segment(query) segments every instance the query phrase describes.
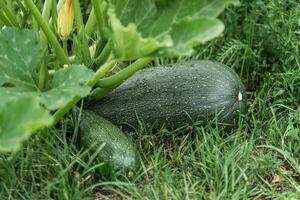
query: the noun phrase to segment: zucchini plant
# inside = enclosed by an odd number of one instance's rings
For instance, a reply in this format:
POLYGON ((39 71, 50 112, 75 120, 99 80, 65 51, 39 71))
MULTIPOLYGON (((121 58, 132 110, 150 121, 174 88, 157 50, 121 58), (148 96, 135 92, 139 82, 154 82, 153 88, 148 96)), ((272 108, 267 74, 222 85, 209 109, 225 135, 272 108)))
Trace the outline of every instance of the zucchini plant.
POLYGON ((238 0, 188 0, 92 0, 89 7, 91 8, 87 20, 83 19, 83 10, 86 14, 86 9, 81 7, 79 0, 60 0, 57 4, 55 0, 36 1, 30 0, 0 0, 0 146, 0 152, 10 152, 18 150, 23 142, 33 133, 45 128, 54 126, 83 98, 101 99, 135 73, 159 57, 171 57, 188 56, 193 53, 193 48, 220 35, 224 29, 224 25, 217 17, 228 6, 238 4, 238 0), (129 63, 126 67, 112 75, 111 71, 116 65, 129 63))

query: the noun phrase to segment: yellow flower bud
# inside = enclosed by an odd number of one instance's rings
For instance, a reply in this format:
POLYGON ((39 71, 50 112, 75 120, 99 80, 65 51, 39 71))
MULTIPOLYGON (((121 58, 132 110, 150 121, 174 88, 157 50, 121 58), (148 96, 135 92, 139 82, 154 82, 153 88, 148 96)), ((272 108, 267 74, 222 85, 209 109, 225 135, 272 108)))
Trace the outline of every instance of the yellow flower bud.
POLYGON ((74 16, 73 5, 73 1, 71 0, 65 0, 59 12, 58 17, 57 28, 58 26, 58 32, 62 39, 65 40, 71 34, 73 27, 74 16))

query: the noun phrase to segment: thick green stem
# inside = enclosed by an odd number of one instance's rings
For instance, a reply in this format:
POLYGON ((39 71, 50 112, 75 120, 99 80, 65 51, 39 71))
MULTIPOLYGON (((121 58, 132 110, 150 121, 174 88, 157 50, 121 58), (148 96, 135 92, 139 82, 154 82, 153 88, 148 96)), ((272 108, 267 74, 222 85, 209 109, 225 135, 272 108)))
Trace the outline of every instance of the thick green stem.
POLYGON ((32 29, 36 32, 40 31, 39 30, 39 26, 37 22, 34 17, 35 16, 31 16, 32 22, 32 29))
POLYGON ((95 11, 95 15, 98 25, 98 29, 99 27, 100 34, 103 39, 104 36, 104 31, 105 23, 103 15, 101 8, 101 3, 104 1, 100 0, 92 0, 93 7, 95 11))
POLYGON ((77 48, 77 53, 80 58, 81 56, 81 60, 80 61, 87 65, 87 66, 91 64, 91 56, 89 50, 89 45, 85 31, 85 29, 83 21, 82 14, 80 6, 79 0, 73 0, 74 16, 76 25, 77 33, 77 38, 79 43, 77 44, 79 48, 77 48))
POLYGON ((68 55, 67 42, 67 40, 63 40, 62 43, 63 41, 63 46, 64 52, 68 55))
POLYGON ((120 71, 114 75, 111 76, 98 81, 97 86, 100 87, 105 88, 110 87, 121 84, 123 82, 133 75, 134 74, 139 70, 143 68, 153 60, 154 59, 150 57, 147 57, 139 59, 132 64, 120 71))
POLYGON ((16 0, 16 2, 21 10, 23 10, 21 11, 25 14, 27 11, 25 7, 21 1, 22 0, 16 0))
POLYGON ((85 32, 87 37, 89 38, 92 34, 95 28, 97 22, 96 19, 94 12, 94 8, 93 8, 90 13, 89 16, 88 20, 85 27, 85 32))
POLYGON ((84 25, 83 21, 82 14, 80 6, 79 0, 73 0, 73 3, 74 15, 77 31, 77 35, 78 33, 82 34, 84 30, 84 25))
POLYGON ((112 91, 116 88, 118 87, 116 85, 115 87, 105 88, 96 88, 96 89, 92 91, 91 95, 90 95, 92 99, 96 101, 101 99, 106 96, 106 95, 112 91))
POLYGON ((99 56, 95 59, 95 64, 99 66, 106 62, 109 57, 110 56, 113 45, 112 42, 108 41, 110 42, 107 42, 99 56))
POLYGON ((38 85, 40 90, 43 90, 45 87, 47 81, 47 77, 48 73, 47 67, 44 61, 43 61, 41 65, 40 64, 39 75, 39 83, 38 85))
MULTIPOLYGON (((45 0, 44 6, 43 9, 42 15, 45 21, 49 21, 52 7, 52 0, 45 0)), ((48 47, 47 38, 44 32, 42 31, 40 31, 40 40, 43 47, 44 51, 46 51, 48 47)))
POLYGON ((45 0, 44 4, 43 9, 42 15, 45 21, 49 21, 51 13, 51 9, 52 9, 53 2, 52 1, 54 0, 45 0))
POLYGON ((8 9, 12 12, 12 14, 16 15, 15 14, 13 6, 13 1, 11 0, 6 0, 8 9))
POLYGON ((38 9, 35 5, 32 0, 25 0, 27 7, 28 7, 35 18, 35 19, 45 34, 53 49, 60 61, 64 64, 69 64, 69 61, 67 56, 64 52, 59 43, 55 35, 51 29, 48 24, 44 19, 38 9))
POLYGON ((95 74, 93 79, 88 83, 89 86, 93 86, 102 78, 111 70, 116 63, 116 62, 117 61, 113 60, 111 61, 106 64, 105 64, 98 69, 95 74))
POLYGON ((92 91, 91 95, 90 95, 93 100, 99 100, 104 97, 109 93, 120 85, 126 80, 130 77, 136 72, 147 65, 149 63, 152 61, 152 58, 141 58, 131 65, 126 68, 122 70, 118 73, 108 78, 100 80, 97 85, 97 86, 101 85, 105 85, 107 87, 97 88, 93 91, 92 91))
POLYGON ((71 110, 81 99, 81 97, 75 97, 74 99, 62 108, 55 112, 54 116, 53 114, 54 120, 53 126, 54 125, 56 125, 65 114, 69 112, 69 110, 71 110))
POLYGON ((19 27, 19 25, 16 18, 14 14, 4 2, 3 0, 0 0, 0 8, 1 6, 5 14, 9 20, 13 25, 14 26, 19 27))
MULTIPOLYGON (((45 88, 47 81, 48 73, 48 69, 46 64, 44 60, 41 65, 39 71, 39 86, 40 90, 43 90, 45 88)), ((45 21, 49 21, 52 7, 52 0, 46 0, 44 4, 42 15, 45 21)), ((47 38, 44 32, 42 31, 40 31, 40 38, 41 44, 43 48, 43 51, 46 53, 48 46, 47 38)))
MULTIPOLYGON (((92 80, 87 83, 88 86, 93 87, 97 82, 100 78, 104 77, 107 72, 115 65, 116 61, 112 61, 108 63, 99 68, 97 72, 95 74, 92 80)), ((73 107, 80 101, 81 97, 75 97, 74 99, 65 106, 57 111, 54 115, 54 125, 58 123, 61 118, 73 107)))
POLYGON ((15 26, 13 24, 7 17, 1 9, 0 10, 0 20, 7 26, 15 26))

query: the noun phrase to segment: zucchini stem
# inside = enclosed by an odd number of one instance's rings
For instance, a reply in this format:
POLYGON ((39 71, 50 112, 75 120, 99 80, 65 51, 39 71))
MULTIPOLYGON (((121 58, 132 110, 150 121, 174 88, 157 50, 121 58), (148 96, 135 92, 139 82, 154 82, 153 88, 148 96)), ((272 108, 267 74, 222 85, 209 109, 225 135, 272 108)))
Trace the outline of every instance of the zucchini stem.
POLYGON ((22 0, 16 0, 16 2, 20 9, 22 10, 23 14, 26 14, 27 12, 27 10, 21 1, 22 0))
POLYGON ((91 62, 91 55, 89 49, 87 37, 85 30, 82 14, 79 0, 73 0, 73 5, 75 22, 76 24, 77 34, 78 44, 80 45, 78 49, 79 50, 78 55, 83 55, 84 55, 85 59, 80 62, 83 62, 88 67, 91 62))
POLYGON ((37 22, 45 34, 47 38, 58 58, 63 64, 69 64, 69 60, 67 56, 64 52, 64 51, 61 47, 55 35, 51 29, 46 21, 45 21, 40 12, 33 2, 32 0, 26 0, 25 2, 29 10, 30 10, 34 17, 37 22))
POLYGON ((100 80, 97 84, 97 86, 101 85, 103 86, 104 85, 107 87, 99 87, 92 91, 91 96, 92 99, 95 100, 99 100, 104 97, 109 93, 120 85, 126 80, 139 70, 146 66, 148 64, 153 60, 153 58, 147 57, 146 58, 142 58, 138 60, 134 63, 130 65, 126 68, 122 70, 116 74, 108 78, 100 80))
POLYGON ((4 1, 2 0, 0 0, 0 8, 1 6, 5 14, 9 20, 13 25, 14 26, 19 27, 19 25, 15 16, 15 15, 12 10, 9 9, 9 5, 6 5, 4 1))
POLYGON ((96 72, 93 79, 89 82, 88 83, 87 85, 92 87, 92 86, 96 85, 96 84, 99 80, 100 79, 104 77, 114 66, 116 64, 116 60, 113 60, 109 62, 100 67, 96 72))
POLYGON ((109 93, 114 90, 117 86, 116 87, 102 88, 97 88, 92 91, 91 95, 90 95, 92 99, 97 101, 98 100, 102 99, 104 97, 109 93))
POLYGON ((48 73, 46 63, 45 65, 45 61, 42 61, 42 62, 39 69, 39 82, 38 86, 40 90, 43 90, 45 87, 46 86, 48 73))
POLYGON ((84 31, 84 25, 83 21, 82 14, 80 6, 79 0, 73 0, 73 4, 74 14, 75 21, 77 29, 77 34, 79 33, 83 33, 84 31))
POLYGON ((101 8, 101 3, 104 1, 100 0, 92 0, 93 8, 94 8, 94 12, 99 29, 101 37, 104 38, 104 29, 105 23, 103 15, 101 8))
POLYGON ((87 37, 89 38, 92 34, 96 25, 97 22, 96 19, 94 11, 94 8, 92 8, 91 12, 90 12, 88 20, 85 26, 85 32, 87 37))
POLYGON ((143 68, 153 60, 153 58, 149 57, 144 57, 146 58, 141 58, 134 62, 134 63, 123 69, 117 73, 109 77, 98 81, 97 86, 105 88, 114 86, 119 85, 129 78, 139 70, 143 68))
POLYGON ((5 12, 2 12, 1 8, 0 10, 0 20, 7 26, 15 26, 13 24, 7 17, 4 13, 5 12))
MULTIPOLYGON (((50 13, 52 8, 52 0, 46 0, 44 4, 43 11, 42 10, 42 15, 45 21, 49 21, 50 17, 50 13)), ((44 51, 46 51, 48 47, 47 38, 44 32, 42 31, 40 31, 40 37, 41 43, 43 47, 44 51)))
POLYGON ((110 55, 112 50, 113 45, 111 41, 108 41, 105 45, 99 56, 95 59, 95 63, 97 66, 101 66, 102 65, 106 62, 110 55))

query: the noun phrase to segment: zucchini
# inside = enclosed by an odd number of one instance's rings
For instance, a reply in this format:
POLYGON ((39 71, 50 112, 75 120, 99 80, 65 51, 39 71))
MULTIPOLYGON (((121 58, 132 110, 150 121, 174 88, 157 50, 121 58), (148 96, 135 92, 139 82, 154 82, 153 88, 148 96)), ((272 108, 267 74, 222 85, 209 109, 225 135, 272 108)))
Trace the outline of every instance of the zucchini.
POLYGON ((108 166, 113 166, 117 169, 126 170, 133 170, 138 168, 139 164, 139 156, 134 145, 124 134, 120 129, 108 121, 91 111, 87 111, 83 110, 80 123, 80 144, 86 148, 91 148, 92 152, 96 152, 100 148, 102 148, 97 155, 97 159, 106 163, 110 165, 108 166))
POLYGON ((245 89, 238 75, 230 68, 220 63, 208 61, 187 61, 189 62, 179 63, 172 65, 155 67, 142 70, 129 79, 103 99, 90 105, 88 109, 90 109, 116 124, 129 124, 134 126, 138 125, 137 116, 147 124, 152 124, 156 122, 160 124, 167 122, 176 126, 193 122, 197 120, 201 122, 205 122, 213 119, 218 113, 218 122, 224 123, 232 125, 237 118, 240 112, 246 112, 246 100, 245 89))

